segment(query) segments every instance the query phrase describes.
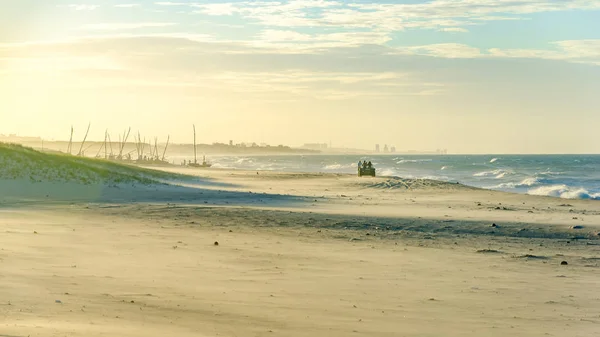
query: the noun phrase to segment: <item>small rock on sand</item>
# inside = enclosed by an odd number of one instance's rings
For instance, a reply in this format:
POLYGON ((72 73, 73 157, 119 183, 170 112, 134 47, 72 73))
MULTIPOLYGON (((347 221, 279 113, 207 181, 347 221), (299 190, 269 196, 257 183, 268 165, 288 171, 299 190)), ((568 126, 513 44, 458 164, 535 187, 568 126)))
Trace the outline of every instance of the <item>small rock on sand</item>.
POLYGON ((573 225, 575 226, 571 226, 570 229, 582 229, 585 227, 581 225, 573 225))
POLYGON ((214 246, 218 246, 219 244, 218 240, 217 242, 216 240, 214 243, 214 246))
POLYGON ((567 261, 563 261, 562 260, 561 265, 568 265, 568 262, 567 261))

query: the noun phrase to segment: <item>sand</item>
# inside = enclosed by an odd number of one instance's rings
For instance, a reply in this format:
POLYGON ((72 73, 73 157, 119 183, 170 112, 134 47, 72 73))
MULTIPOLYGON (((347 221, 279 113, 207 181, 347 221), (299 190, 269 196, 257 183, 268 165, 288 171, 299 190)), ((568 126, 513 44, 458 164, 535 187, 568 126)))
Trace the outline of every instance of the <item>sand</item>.
POLYGON ((220 170, 182 170, 200 175, 198 179, 178 183, 184 186, 64 186, 59 192, 54 184, 3 182, 0 186, 11 186, 12 193, 0 192, 0 268, 0 336, 510 336, 600 336, 600 202, 558 199, 479 190, 457 184, 387 178, 362 178, 343 175, 248 172, 220 170))

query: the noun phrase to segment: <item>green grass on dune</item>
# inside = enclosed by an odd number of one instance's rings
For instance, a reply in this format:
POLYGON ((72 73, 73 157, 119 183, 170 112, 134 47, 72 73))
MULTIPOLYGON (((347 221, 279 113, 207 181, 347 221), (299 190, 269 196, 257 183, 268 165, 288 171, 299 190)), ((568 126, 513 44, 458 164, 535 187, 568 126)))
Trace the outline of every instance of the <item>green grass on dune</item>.
POLYGON ((0 143, 0 180, 7 180, 26 179, 35 182, 69 182, 85 184, 105 183, 112 184, 121 184, 128 183, 149 185, 158 183, 162 180, 184 178, 184 176, 127 165, 104 160, 80 157, 63 154, 52 154, 40 152, 30 148, 15 144, 0 143))

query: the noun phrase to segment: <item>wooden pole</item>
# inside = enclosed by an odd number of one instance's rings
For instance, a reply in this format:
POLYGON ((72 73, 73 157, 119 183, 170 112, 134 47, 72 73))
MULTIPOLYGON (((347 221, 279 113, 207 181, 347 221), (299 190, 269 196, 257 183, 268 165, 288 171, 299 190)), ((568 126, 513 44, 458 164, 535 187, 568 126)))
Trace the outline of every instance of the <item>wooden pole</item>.
POLYGON ((194 133, 194 164, 197 164, 197 157, 196 140, 196 130, 195 125, 193 125, 194 133))
POLYGON ((170 136, 169 134, 168 139, 163 153, 162 160, 163 161, 165 160, 166 152, 169 145, 170 137, 170 136))
POLYGON ((95 157, 96 158, 100 158, 100 154, 103 148, 105 147, 106 143, 102 143, 102 144, 97 153, 95 157))
POLYGON ((112 157, 114 155, 112 145, 112 141, 110 135, 111 134, 107 134, 109 142, 110 148, 110 153, 112 157))
POLYGON ((70 154, 72 154, 72 142, 74 130, 72 125, 71 127, 71 130, 70 139, 67 151, 70 154))
POLYGON ((119 156, 119 158, 122 158, 122 156, 126 143, 131 131, 131 128, 129 128, 129 130, 124 132, 124 139, 121 145, 119 156))
POLYGON ((81 156, 83 153, 83 147, 87 139, 91 125, 91 123, 87 125, 89 126, 88 127, 84 138, 79 151, 78 156, 81 156))
POLYGON ((159 138, 155 137, 155 146, 153 158, 155 158, 157 161, 159 158, 158 143, 158 139, 159 138))
POLYGON ((105 133, 104 147, 105 157, 105 161, 108 157, 107 150, 107 142, 108 130, 106 130, 105 133))

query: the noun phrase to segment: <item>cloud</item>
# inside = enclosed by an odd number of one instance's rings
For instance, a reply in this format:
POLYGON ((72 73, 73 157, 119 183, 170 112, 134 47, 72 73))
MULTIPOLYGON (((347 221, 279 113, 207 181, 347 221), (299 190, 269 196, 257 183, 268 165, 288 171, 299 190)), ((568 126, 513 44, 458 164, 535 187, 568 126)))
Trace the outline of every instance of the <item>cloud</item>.
POLYGON ((434 44, 419 46, 397 48, 398 53, 403 53, 427 56, 449 58, 476 58, 484 56, 481 52, 479 48, 473 47, 467 45, 455 43, 445 43, 441 44, 434 44))
POLYGON ((566 61, 576 63, 580 63, 596 65, 600 65, 600 40, 566 40, 553 42, 554 49, 538 50, 540 49, 505 49, 493 48, 488 50, 490 56, 494 57, 511 58, 524 58, 535 59, 558 60, 566 61))
POLYGON ((439 29, 439 31, 446 32, 452 32, 465 33, 469 32, 469 30, 464 28, 456 27, 446 27, 448 28, 443 28, 439 29))
POLYGON ((25 79, 42 78, 67 90, 81 88, 109 87, 152 88, 193 93, 198 90, 207 95, 230 93, 251 100, 335 100, 359 98, 386 99, 406 95, 414 96, 445 95, 453 89, 453 81, 457 81, 456 72, 478 76, 480 71, 495 71, 490 62, 508 62, 512 59, 532 59, 600 65, 600 40, 565 40, 549 44, 547 49, 508 49, 494 48, 485 50, 464 44, 452 43, 389 47, 368 43, 375 40, 387 38, 387 33, 360 32, 348 33, 311 34, 287 30, 272 29, 261 32, 254 41, 218 41, 212 35, 181 33, 145 34, 107 34, 55 42, 0 45, 0 73, 19 80, 24 85, 31 85, 25 79), (478 63, 463 63, 461 59, 478 59, 478 63), (455 75, 444 75, 451 68, 455 75), (297 45, 306 45, 308 49, 298 48, 297 45), (65 80, 56 82, 57 77, 65 80))
POLYGON ((156 2, 153 4, 160 6, 189 6, 193 4, 188 3, 184 3, 168 2, 156 2))
POLYGON ((187 6, 202 14, 214 16, 227 16, 235 14, 265 26, 274 27, 325 27, 366 28, 382 30, 399 31, 406 29, 434 29, 453 28, 456 33, 461 26, 482 24, 491 21, 517 20, 522 18, 514 16, 545 12, 600 9, 600 1, 588 0, 557 1, 551 0, 519 0, 509 1, 487 0, 437 0, 421 3, 404 4, 350 3, 339 1, 311 0, 291 0, 286 2, 253 1, 209 3, 155 2, 160 6, 187 6))
POLYGON ((174 26, 178 24, 175 23, 151 22, 142 22, 138 23, 108 23, 88 24, 81 27, 82 29, 89 30, 129 30, 145 28, 150 28, 163 27, 174 26))
POLYGON ((344 32, 316 34, 306 34, 288 30, 275 30, 269 29, 263 31, 254 39, 247 43, 250 45, 261 48, 266 48, 274 50, 288 50, 309 52, 313 52, 325 49, 358 46, 369 44, 383 44, 391 39, 388 32, 344 32))
POLYGON ((568 40, 555 42, 555 46, 556 45, 570 55, 575 55, 580 58, 600 58, 600 39, 596 40, 590 39, 585 40, 568 40))
POLYGON ((330 54, 308 57, 297 54, 268 53, 256 54, 253 47, 219 43, 192 41, 190 36, 147 36, 129 37, 117 36, 88 38, 55 44, 37 44, 0 46, 0 53, 11 60, 0 60, 0 71, 10 70, 15 78, 33 78, 54 74, 65 80, 55 84, 67 89, 105 87, 148 87, 181 88, 186 90, 201 89, 207 92, 227 92, 245 96, 250 99, 299 99, 334 100, 367 97, 379 99, 407 95, 441 94, 444 88, 442 84, 423 79, 409 71, 369 69, 369 62, 361 68, 353 66, 349 60, 343 65, 345 57, 341 54, 330 54), (338 66, 334 67, 327 64, 333 59, 338 66), (238 54, 230 54, 230 50, 237 50, 238 54))
POLYGON ((230 3, 215 3, 211 4, 196 4, 190 5, 196 8, 202 9, 197 11, 208 15, 217 16, 231 15, 238 12, 238 8, 234 4, 230 3))
POLYGON ((140 4, 116 4, 118 5, 114 5, 114 7, 119 8, 130 8, 139 7, 142 5, 140 4))
POLYGON ((76 11, 92 11, 97 9, 101 7, 100 5, 82 4, 68 4, 70 5, 66 5, 66 7, 76 11))
POLYGON ((102 56, 72 56, 64 54, 65 55, 55 55, 37 56, 33 55, 22 57, 18 57, 0 58, 0 62, 4 64, 5 73, 30 74, 52 74, 71 71, 88 70, 122 70, 122 67, 108 57, 102 56))

